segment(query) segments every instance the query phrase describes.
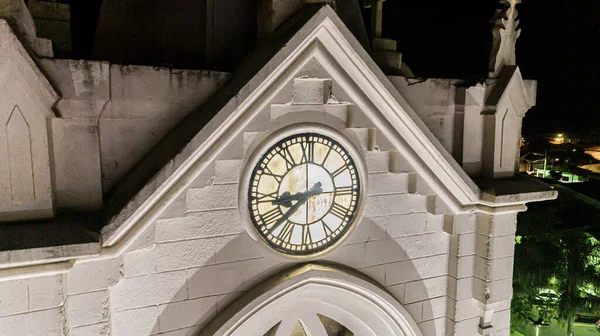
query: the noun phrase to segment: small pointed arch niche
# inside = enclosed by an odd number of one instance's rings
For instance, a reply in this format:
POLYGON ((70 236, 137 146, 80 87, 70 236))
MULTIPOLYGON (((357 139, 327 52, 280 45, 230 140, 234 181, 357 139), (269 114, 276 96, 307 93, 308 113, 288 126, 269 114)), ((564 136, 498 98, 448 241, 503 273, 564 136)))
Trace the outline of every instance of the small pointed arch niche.
POLYGON ((205 327, 199 335, 232 336, 351 336, 357 335, 366 336, 422 336, 417 324, 399 302, 373 282, 364 276, 353 271, 329 265, 308 264, 283 272, 265 281, 235 301, 205 327))
POLYGON ((36 200, 34 177, 33 158, 30 127, 18 106, 15 105, 8 118, 6 124, 8 159, 8 174, 10 178, 9 188, 11 200, 17 202, 26 202, 36 200))

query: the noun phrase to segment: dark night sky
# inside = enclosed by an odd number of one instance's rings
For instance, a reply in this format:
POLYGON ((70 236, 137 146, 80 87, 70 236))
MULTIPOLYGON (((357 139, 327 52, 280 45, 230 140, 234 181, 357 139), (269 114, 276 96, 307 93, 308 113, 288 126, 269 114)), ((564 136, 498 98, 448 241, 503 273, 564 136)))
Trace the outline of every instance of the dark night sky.
MULTIPOLYGON (((537 106, 529 110, 524 120, 524 135, 547 132, 597 131, 600 139, 600 116, 597 99, 600 95, 600 0, 523 0, 518 7, 522 32, 517 44, 517 61, 525 78, 538 80, 537 106)), ((461 1, 417 0, 387 0, 384 5, 384 36, 396 39, 404 60, 419 77, 480 78, 486 75, 491 41, 491 20, 499 0, 465 0, 461 1)), ((72 18, 78 26, 73 32, 75 58, 86 58, 92 49, 89 36, 93 36, 101 0, 72 0, 72 18)))
MULTIPOLYGON (((525 78, 538 80, 537 106, 528 111, 524 123, 524 133, 589 131, 597 130, 600 122, 598 99, 600 95, 600 0, 524 0, 518 7, 522 33, 517 43, 517 62, 525 78)), ((410 66, 417 76, 462 78, 467 77, 479 77, 486 72, 491 40, 490 24, 497 2, 493 0, 442 1, 411 1, 389 0, 384 4, 384 36, 396 39, 405 62, 410 66)))

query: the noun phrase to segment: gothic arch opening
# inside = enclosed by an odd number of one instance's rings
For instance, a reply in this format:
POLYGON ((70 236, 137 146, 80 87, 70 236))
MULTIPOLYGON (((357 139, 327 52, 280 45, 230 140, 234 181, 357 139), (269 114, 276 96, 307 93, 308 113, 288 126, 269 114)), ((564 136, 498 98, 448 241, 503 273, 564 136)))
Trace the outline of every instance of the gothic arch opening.
POLYGON ((251 335, 264 336, 330 336, 335 335, 350 336, 354 335, 377 336, 422 336, 415 322, 406 310, 393 297, 363 275, 355 274, 351 271, 328 265, 307 264, 279 274, 265 281, 234 302, 204 328, 200 335, 231 336, 251 335))

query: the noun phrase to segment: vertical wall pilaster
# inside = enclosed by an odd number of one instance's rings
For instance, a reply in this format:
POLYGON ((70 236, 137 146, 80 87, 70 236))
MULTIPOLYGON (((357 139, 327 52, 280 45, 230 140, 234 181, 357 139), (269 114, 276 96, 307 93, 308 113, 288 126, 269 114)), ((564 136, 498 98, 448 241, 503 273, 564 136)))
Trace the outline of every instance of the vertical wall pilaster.
POLYGON ((474 261, 473 297, 477 302, 480 311, 479 322, 479 335, 488 335, 509 334, 510 324, 510 307, 512 296, 512 276, 514 257, 514 243, 516 228, 516 213, 508 213, 504 214, 478 214, 476 224, 476 253, 474 261))

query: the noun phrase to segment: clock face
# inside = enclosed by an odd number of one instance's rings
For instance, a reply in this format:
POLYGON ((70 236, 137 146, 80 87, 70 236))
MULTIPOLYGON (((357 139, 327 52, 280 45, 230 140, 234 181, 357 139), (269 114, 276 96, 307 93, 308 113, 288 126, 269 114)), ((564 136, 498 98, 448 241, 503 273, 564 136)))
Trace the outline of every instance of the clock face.
POLYGON ((321 251, 333 244, 343 236, 354 220, 360 196, 360 184, 356 165, 345 149, 336 141, 323 135, 312 133, 302 133, 285 138, 274 145, 263 154, 253 171, 250 181, 248 200, 250 216, 257 231, 271 247, 288 254, 307 255, 321 251))

